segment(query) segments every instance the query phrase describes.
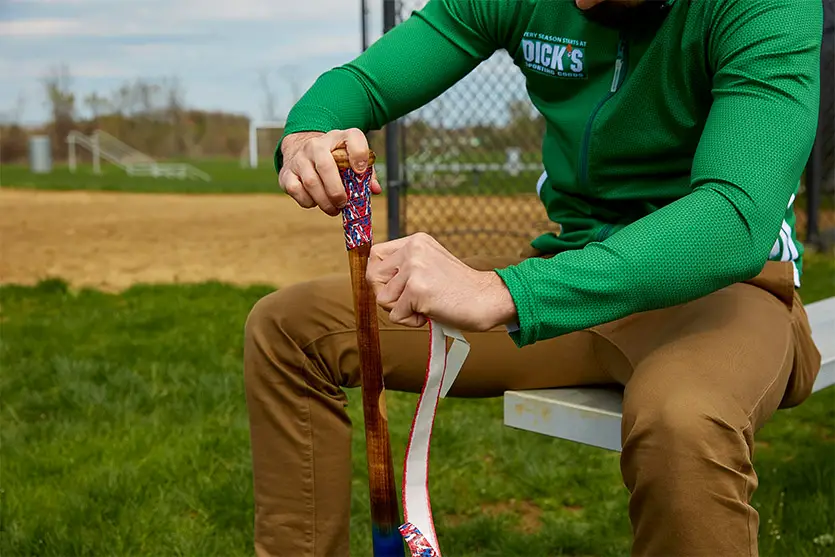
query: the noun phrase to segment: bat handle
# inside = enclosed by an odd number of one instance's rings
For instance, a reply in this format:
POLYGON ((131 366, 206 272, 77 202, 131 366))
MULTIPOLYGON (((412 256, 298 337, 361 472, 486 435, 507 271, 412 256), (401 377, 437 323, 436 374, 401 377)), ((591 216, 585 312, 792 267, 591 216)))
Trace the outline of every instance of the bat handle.
POLYGON ((361 375, 363 410, 366 433, 366 447, 369 470, 369 487, 371 508, 373 553, 375 557, 404 557, 403 540, 398 529, 400 522, 399 500, 396 491, 385 405, 385 394, 375 298, 364 277, 372 242, 370 184, 376 156, 369 150, 368 166, 364 172, 358 173, 352 170, 346 149, 339 149, 333 152, 348 197, 347 204, 342 213, 346 245, 348 250, 357 329, 357 336, 361 375))
POLYGON ((373 241, 371 218, 371 192, 370 185, 373 174, 373 167, 376 157, 373 151, 368 151, 368 166, 364 172, 358 173, 351 168, 347 150, 342 148, 333 152, 334 159, 338 166, 341 178, 347 194, 347 203, 342 212, 343 225, 345 236, 346 249, 350 251, 366 245, 371 245, 373 241))

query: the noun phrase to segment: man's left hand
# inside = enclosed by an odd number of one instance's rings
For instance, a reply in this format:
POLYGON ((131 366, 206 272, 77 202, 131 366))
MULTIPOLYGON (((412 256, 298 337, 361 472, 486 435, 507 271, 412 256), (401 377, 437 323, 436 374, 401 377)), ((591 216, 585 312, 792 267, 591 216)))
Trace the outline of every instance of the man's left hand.
POLYGON ((517 319, 516 308, 510 293, 500 276, 493 271, 477 271, 457 259, 428 234, 420 233, 404 238, 372 246, 366 277, 373 288, 379 305, 390 312, 390 319, 393 323, 413 327, 423 326, 428 318, 465 331, 482 332, 497 326, 514 323, 517 319))

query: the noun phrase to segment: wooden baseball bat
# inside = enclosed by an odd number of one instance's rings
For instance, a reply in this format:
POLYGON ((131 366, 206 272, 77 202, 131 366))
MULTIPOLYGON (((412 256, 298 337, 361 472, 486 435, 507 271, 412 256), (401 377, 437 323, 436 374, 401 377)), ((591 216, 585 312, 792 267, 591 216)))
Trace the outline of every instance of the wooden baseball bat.
POLYGON ((368 166, 364 173, 358 174, 351 169, 346 149, 337 149, 333 154, 348 196, 348 203, 343 212, 346 246, 348 252, 356 321, 361 375, 361 385, 366 441, 372 523, 373 553, 375 557, 404 557, 403 540, 399 531, 400 521, 399 500, 397 496, 389 437, 375 296, 366 279, 366 271, 372 243, 370 185, 375 155, 370 151, 368 166))

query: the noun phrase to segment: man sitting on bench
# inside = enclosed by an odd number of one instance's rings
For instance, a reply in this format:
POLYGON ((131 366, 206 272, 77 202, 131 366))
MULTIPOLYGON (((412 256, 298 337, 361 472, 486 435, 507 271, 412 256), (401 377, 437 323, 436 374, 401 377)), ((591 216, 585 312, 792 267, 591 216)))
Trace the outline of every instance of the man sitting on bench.
MULTIPOLYGON (((301 205, 336 215, 347 200, 330 151, 345 144, 357 172, 366 168, 368 147, 364 134, 429 102, 498 50, 505 49, 525 75, 530 98, 547 122, 542 154, 545 171, 535 188, 560 233, 535 238, 528 256, 459 261, 429 236, 420 234, 375 246, 368 272, 378 298, 385 383, 389 389, 419 392, 424 377, 428 339, 426 317, 470 332, 471 354, 450 394, 469 397, 500 397, 505 391, 609 383, 624 384, 622 475, 629 492, 634 555, 757 555, 758 512, 749 503, 758 481, 751 461, 755 434, 778 408, 797 405, 808 396, 820 364, 797 288, 801 279, 802 246, 795 235, 793 203, 817 125, 822 9, 819 1, 775 0, 650 1, 632 0, 433 0, 351 63, 325 73, 291 111, 276 157, 280 187, 301 205)), ((357 387, 360 381, 351 290, 347 275, 294 285, 263 298, 251 312, 246 326, 245 373, 252 442, 256 515, 255 546, 260 555, 304 557, 348 555, 351 433, 343 387, 357 387)))

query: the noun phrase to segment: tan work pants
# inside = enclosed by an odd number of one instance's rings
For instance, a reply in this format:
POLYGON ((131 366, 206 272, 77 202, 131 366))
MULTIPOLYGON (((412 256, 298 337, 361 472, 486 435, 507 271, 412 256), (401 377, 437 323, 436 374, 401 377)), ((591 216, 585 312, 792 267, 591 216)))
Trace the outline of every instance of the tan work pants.
MULTIPOLYGON (((734 285, 684 305, 637 314, 590 330, 573 333, 518 349, 503 329, 467 336, 473 348, 450 394, 471 397, 498 397, 505 391, 618 382, 625 385, 621 469, 630 497, 629 512, 634 534, 633 554, 643 556, 694 555, 716 556, 757 555, 758 514, 749 502, 758 480, 752 465, 753 435, 780 406, 796 405, 809 396, 821 359, 812 341, 804 307, 794 291, 790 263, 768 263, 757 279, 734 285)), ((360 380, 351 289, 347 275, 298 284, 273 293, 257 303, 246 322, 245 375, 251 434, 254 476, 256 554, 263 556, 330 557, 348 555, 351 470, 350 447, 351 433, 343 387, 358 387, 360 380)), ((428 329, 411 329, 391 324, 381 309, 379 316, 386 388, 419 393, 424 378, 428 344, 428 329)), ((475 268, 490 269, 519 262, 506 259, 467 260, 475 268)))

